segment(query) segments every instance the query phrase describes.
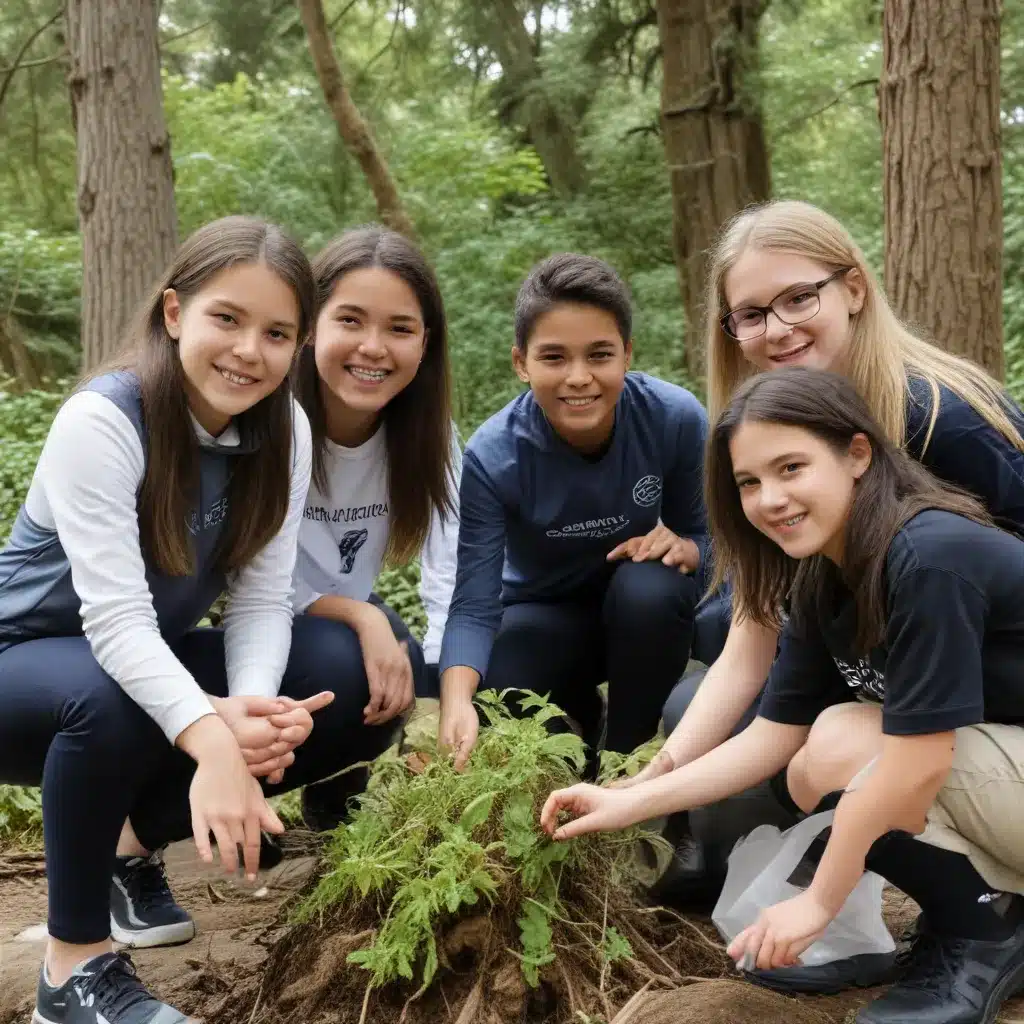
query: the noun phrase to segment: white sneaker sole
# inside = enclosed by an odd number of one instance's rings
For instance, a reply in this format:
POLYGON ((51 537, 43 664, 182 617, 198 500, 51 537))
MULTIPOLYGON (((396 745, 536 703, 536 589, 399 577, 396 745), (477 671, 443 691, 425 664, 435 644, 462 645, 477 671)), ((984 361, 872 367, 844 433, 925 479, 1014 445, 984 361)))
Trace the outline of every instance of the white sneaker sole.
MULTIPOLYGON (((121 927, 111 915, 111 936, 114 941, 130 948, 147 948, 178 945, 189 942, 195 937, 196 931, 195 923, 191 920, 163 926, 158 926, 137 930, 121 927)), ((49 1024, 43 1020, 40 1024, 49 1024)))

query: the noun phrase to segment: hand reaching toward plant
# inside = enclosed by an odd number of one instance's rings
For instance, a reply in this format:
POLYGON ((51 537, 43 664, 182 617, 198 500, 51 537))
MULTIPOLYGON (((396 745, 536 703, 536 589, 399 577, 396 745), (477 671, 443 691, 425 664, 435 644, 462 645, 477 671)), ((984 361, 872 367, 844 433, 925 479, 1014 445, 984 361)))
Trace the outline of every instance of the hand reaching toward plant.
POLYGON ((621 789, 608 789, 588 784, 579 784, 574 786, 551 793, 542 809, 540 823, 543 830, 556 841, 560 841, 593 832, 617 830, 636 823, 635 802, 629 793, 621 789), (565 810, 574 817, 562 825, 558 824, 559 814, 565 810))
POLYGON ((465 767, 478 738, 479 728, 479 718, 478 713, 471 699, 459 696, 441 700, 440 715, 438 734, 439 746, 453 755, 455 770, 461 772, 465 767))
POLYGON ((690 539, 680 537, 663 524, 659 523, 655 528, 645 535, 631 538, 618 545, 607 554, 607 561, 630 559, 635 562, 659 560, 667 566, 677 566, 682 573, 693 573, 699 566, 700 554, 696 544, 690 539))

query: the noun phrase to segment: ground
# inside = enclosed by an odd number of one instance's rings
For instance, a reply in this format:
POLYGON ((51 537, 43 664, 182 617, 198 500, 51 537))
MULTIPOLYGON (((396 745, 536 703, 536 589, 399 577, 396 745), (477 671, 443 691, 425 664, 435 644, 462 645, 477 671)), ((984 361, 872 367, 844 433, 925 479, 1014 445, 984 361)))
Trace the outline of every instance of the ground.
MULTIPOLYGON (((281 906, 302 884, 313 865, 309 857, 286 860, 252 887, 242 885, 199 863, 189 842, 173 845, 167 852, 168 872, 177 898, 195 917, 200 931, 195 941, 180 947, 139 951, 134 955, 142 977, 164 998, 202 1016, 207 1024, 236 1019, 229 1011, 235 985, 251 984, 266 955, 262 941, 273 935, 281 906)), ((30 855, 0 856, 0 1024, 27 1024, 30 1018, 38 969, 43 949, 43 937, 17 938, 29 928, 41 933, 46 911, 45 879, 41 860, 30 855)), ((856 992, 834 997, 800 1000, 815 1019, 843 1024, 875 993, 856 992)), ((895 926, 913 914, 895 892, 889 897, 889 917, 895 926)), ((1004 1024, 1024 1024, 1024 998, 1007 1005, 1000 1020, 1004 1024)), ((751 1006, 739 1007, 747 1000, 737 992, 735 1024, 748 1024, 751 1006)), ((779 1000, 777 1021, 794 1024, 793 1003, 779 1000)), ((758 1020, 772 1020, 773 1001, 757 1011, 758 1020)), ((696 998, 701 985, 687 990, 696 998)), ((637 1015, 635 1024, 644 1024, 644 1014, 637 1015)), ((715 1014, 715 1021, 731 1019, 715 1014)))

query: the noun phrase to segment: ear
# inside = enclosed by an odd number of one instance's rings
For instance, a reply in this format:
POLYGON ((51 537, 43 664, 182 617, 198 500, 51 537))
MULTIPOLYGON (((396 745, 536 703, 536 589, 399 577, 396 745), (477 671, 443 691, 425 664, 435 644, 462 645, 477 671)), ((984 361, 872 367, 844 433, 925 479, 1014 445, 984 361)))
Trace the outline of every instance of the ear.
POLYGON ((520 380, 525 384, 530 385, 529 375, 526 366, 526 361, 525 354, 517 345, 513 345, 511 352, 513 366, 516 373, 520 380))
POLYGON ((633 346, 632 339, 631 339, 624 342, 625 354, 625 369, 628 371, 630 367, 633 351, 633 346))
POLYGON ((178 295, 174 289, 168 288, 163 293, 162 297, 163 313, 165 328, 169 336, 176 341, 180 339, 180 325, 182 309, 178 295))
POLYGON ((848 449, 848 454, 851 460, 854 478, 859 480, 870 466, 872 458, 872 450, 870 441, 864 433, 856 433, 851 440, 848 449))
POLYGON ((860 312, 863 307, 866 298, 867 284, 866 278, 859 268, 854 267, 842 278, 847 292, 849 314, 854 315, 860 312))

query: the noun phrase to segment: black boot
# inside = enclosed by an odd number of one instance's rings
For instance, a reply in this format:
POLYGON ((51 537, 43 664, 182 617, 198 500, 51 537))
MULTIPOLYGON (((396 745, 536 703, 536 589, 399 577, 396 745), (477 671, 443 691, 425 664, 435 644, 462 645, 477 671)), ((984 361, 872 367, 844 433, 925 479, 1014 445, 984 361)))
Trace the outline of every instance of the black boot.
POLYGON ((916 938, 906 971, 885 995, 866 1006, 856 1017, 857 1024, 993 1024, 1003 1002, 1024 987, 1024 914, 1021 920, 1012 934, 1004 940, 973 940, 939 935, 925 930, 916 938))

